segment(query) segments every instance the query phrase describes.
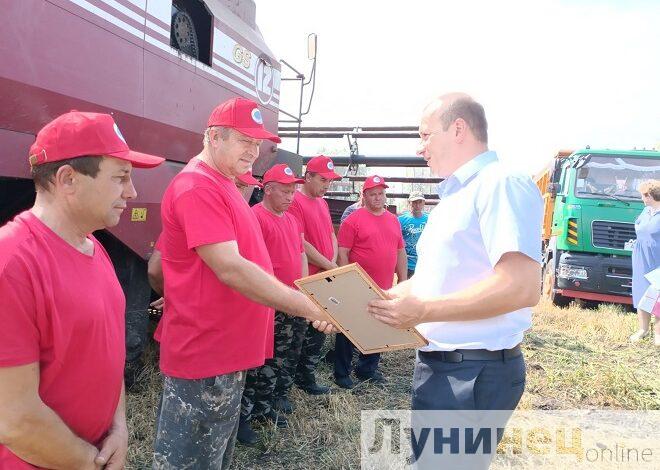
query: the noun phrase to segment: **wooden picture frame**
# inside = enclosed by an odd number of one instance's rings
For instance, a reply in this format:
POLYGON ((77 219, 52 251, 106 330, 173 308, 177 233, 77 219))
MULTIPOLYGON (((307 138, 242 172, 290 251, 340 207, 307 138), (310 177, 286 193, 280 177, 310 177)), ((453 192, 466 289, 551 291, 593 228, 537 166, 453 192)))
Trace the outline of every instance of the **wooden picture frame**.
POLYGON ((370 301, 378 298, 385 299, 384 293, 356 262, 345 266, 313 275, 294 281, 299 290, 330 316, 333 322, 340 330, 363 354, 367 354, 413 348, 418 348, 428 345, 428 341, 414 328, 397 329, 375 319, 367 311, 367 306, 370 301))

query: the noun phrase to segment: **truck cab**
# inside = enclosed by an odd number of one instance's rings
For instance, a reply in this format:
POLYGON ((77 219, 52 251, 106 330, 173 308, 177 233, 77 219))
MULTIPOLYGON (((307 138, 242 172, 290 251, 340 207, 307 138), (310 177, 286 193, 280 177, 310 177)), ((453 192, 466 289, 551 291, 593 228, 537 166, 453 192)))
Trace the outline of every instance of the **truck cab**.
POLYGON ((634 223, 644 207, 637 189, 642 181, 660 178, 660 151, 634 151, 596 150, 588 148, 576 151, 569 155, 555 158, 555 164, 549 173, 549 180, 544 197, 546 201, 546 220, 544 226, 549 228, 549 233, 544 234, 544 289, 556 305, 565 305, 575 299, 631 304, 632 265, 631 261, 632 241, 636 238, 634 223))

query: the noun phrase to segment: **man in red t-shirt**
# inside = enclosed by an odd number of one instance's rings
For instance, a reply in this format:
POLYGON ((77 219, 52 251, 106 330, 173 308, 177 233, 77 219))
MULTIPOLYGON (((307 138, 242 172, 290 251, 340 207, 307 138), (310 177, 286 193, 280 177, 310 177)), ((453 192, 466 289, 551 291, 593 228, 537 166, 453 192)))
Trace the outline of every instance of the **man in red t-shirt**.
MULTIPOLYGON (((163 290, 163 276, 161 260, 161 255, 158 240, 148 262, 148 277, 151 288, 161 297, 150 304, 151 307, 161 311, 164 305, 163 290)), ((249 201, 252 194, 253 187, 256 186, 262 188, 263 186, 249 171, 241 175, 238 175, 235 179, 235 185, 246 201, 249 201)))
POLYGON ((124 319, 125 299, 108 254, 91 233, 117 224, 128 201, 137 196, 131 180, 131 167, 148 168, 160 164, 164 159, 130 151, 111 115, 106 114, 71 112, 60 116, 40 130, 30 150, 29 161, 36 190, 35 205, 0 229, 0 433, 0 468, 16 470, 39 468, 76 469, 123 469, 127 450, 128 433, 126 425, 123 377, 125 353, 124 319))
MULTIPOLYGON (((292 412, 293 408, 287 397, 295 373, 307 324, 304 318, 291 316, 278 310, 275 314, 274 343, 274 356, 261 367, 248 372, 242 402, 240 423, 238 433, 238 441, 247 444, 256 444, 257 437, 251 427, 250 420, 267 420, 276 423, 278 427, 287 427, 287 420, 281 413, 292 412)), ((278 164, 266 172, 263 177, 264 191, 263 201, 253 206, 252 210, 257 217, 272 263, 275 277, 285 284, 295 289, 294 281, 308 274, 307 260, 303 247, 302 230, 296 218, 286 212, 293 200, 296 184, 302 182, 286 164, 278 164)))
MULTIPOLYGON (((396 216, 385 209, 386 200, 385 189, 388 187, 382 177, 375 175, 367 178, 364 184, 362 193, 364 206, 354 211, 340 226, 338 237, 339 251, 337 263, 341 266, 357 262, 371 277, 381 289, 386 290, 392 287, 395 271, 399 282, 407 279, 407 258, 400 224, 396 216)), ((335 344, 335 381, 341 388, 353 388, 353 382, 350 377, 354 347, 343 334, 337 334, 335 344)), ((355 374, 360 379, 382 384, 385 379, 377 369, 380 353, 365 355, 359 354, 355 374)))
MULTIPOLYGON (((293 202, 288 211, 297 218, 303 229, 305 253, 308 259, 310 275, 337 267, 337 241, 334 231, 327 202, 323 198, 333 180, 342 178, 334 170, 334 165, 331 159, 321 155, 311 159, 306 166, 305 181, 300 190, 296 191, 293 202)), ((312 395, 319 395, 329 393, 329 387, 317 384, 315 374, 325 336, 312 328, 308 328, 306 332, 299 361, 296 372, 296 384, 303 390, 312 395)))
POLYGON ((204 147, 171 182, 164 194, 161 209, 163 229, 158 241, 164 278, 164 312, 160 326, 160 367, 164 376, 162 400, 157 424, 154 460, 154 468, 227 468, 230 464, 235 442, 246 370, 261 366, 273 353, 273 309, 310 319, 317 328, 326 332, 332 331, 332 326, 325 321, 326 315, 302 294, 279 281, 272 275, 273 269, 257 218, 235 185, 235 178, 249 171, 257 158, 263 138, 279 143, 279 138, 264 129, 261 113, 255 102, 236 97, 219 105, 210 116, 204 138, 204 147))

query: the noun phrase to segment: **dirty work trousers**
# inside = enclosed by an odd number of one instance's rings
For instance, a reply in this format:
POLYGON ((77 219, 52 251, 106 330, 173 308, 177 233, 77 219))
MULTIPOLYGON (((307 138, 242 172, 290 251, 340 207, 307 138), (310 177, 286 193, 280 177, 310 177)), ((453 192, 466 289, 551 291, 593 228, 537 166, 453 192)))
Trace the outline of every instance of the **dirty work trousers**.
POLYGON ((247 421, 270 413, 275 402, 279 399, 286 398, 293 384, 297 365, 298 365, 303 341, 308 327, 306 319, 299 317, 294 317, 276 310, 274 324, 274 358, 266 360, 264 366, 248 370, 241 406, 241 420, 247 421))
POLYGON ((242 393, 245 382, 245 370, 203 379, 183 379, 164 376, 163 391, 159 414, 156 424, 156 435, 153 468, 158 470, 209 469, 228 469, 231 463, 236 438, 242 393))

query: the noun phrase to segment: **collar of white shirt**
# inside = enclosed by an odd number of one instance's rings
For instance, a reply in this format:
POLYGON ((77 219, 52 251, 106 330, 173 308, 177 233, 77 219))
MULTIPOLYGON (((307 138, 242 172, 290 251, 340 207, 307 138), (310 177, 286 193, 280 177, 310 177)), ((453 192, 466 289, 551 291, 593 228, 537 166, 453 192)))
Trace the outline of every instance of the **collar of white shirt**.
POLYGON ((476 156, 457 169, 451 176, 447 178, 438 185, 438 195, 442 198, 456 191, 468 182, 482 169, 488 165, 499 160, 495 151, 486 151, 476 156))

